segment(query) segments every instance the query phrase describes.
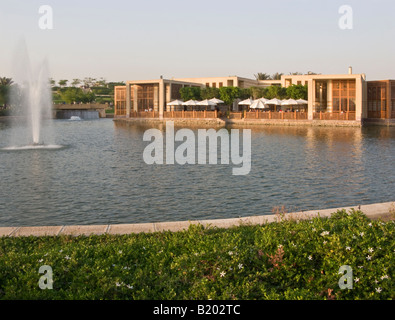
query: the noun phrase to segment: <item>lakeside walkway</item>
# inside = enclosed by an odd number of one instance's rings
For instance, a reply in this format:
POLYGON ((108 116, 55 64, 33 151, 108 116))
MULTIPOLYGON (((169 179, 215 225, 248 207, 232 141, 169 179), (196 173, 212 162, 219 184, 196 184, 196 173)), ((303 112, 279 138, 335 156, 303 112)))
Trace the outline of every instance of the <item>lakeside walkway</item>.
MULTIPOLYGON (((191 224, 200 224, 206 227, 208 226, 220 228, 228 228, 243 225, 253 225, 278 222, 282 217, 279 215, 264 215, 260 216, 253 216, 237 218, 188 221, 162 222, 152 223, 128 224, 94 225, 56 226, 28 227, 0 227, 0 237, 40 236, 61 236, 65 235, 78 236, 101 235, 107 234, 114 235, 122 235, 145 232, 146 233, 168 231, 176 232, 188 229, 191 224)), ((331 214, 344 209, 348 212, 353 209, 362 211, 369 219, 376 219, 391 220, 395 219, 395 201, 391 202, 381 203, 349 207, 346 207, 286 213, 283 217, 285 219, 303 220, 318 217, 329 217, 331 214)))

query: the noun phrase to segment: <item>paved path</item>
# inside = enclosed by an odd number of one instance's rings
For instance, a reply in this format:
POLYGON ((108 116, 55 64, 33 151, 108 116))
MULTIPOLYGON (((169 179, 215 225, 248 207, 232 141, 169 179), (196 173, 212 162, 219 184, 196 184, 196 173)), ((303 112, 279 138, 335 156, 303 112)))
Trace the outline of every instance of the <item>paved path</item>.
MULTIPOLYGON (((84 235, 88 236, 93 234, 100 235, 106 234, 119 235, 144 232, 177 231, 185 230, 192 224, 200 224, 204 226, 208 226, 222 228, 227 228, 242 225, 254 225, 275 222, 282 218, 278 215, 264 215, 262 216, 254 216, 238 218, 188 221, 151 223, 133 224, 101 225, 60 226, 26 227, 0 227, 0 237, 5 236, 17 237, 20 236, 49 236, 68 235, 77 236, 84 235)), ((316 216, 327 217, 338 210, 346 209, 348 213, 351 209, 359 209, 371 219, 376 219, 391 220, 395 219, 395 202, 381 203, 351 207, 335 208, 320 210, 316 210, 301 212, 288 213, 284 215, 284 219, 309 219, 316 216)))

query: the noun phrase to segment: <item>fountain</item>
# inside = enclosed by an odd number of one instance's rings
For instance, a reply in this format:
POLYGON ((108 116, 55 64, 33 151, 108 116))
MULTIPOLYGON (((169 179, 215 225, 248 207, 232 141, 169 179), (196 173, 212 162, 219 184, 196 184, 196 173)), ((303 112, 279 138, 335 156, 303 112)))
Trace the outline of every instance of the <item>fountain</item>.
POLYGON ((45 144, 42 130, 45 122, 46 130, 48 133, 46 137, 46 142, 53 140, 52 124, 52 95, 49 83, 49 77, 48 64, 45 60, 34 69, 32 67, 25 42, 21 41, 15 54, 14 71, 12 78, 17 85, 11 90, 11 105, 13 105, 13 115, 17 118, 15 125, 23 129, 17 131, 12 138, 12 147, 3 148, 3 150, 20 150, 43 149, 57 149, 62 147, 62 146, 49 143, 45 144), (20 146, 21 138, 24 145, 20 146), (22 126, 20 123, 22 118, 22 126))

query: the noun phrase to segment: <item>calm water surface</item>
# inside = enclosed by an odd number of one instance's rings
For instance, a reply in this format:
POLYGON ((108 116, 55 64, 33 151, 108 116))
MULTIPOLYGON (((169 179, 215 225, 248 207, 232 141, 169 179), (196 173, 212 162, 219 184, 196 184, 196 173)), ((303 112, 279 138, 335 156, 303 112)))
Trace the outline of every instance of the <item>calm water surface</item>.
MULTIPOLYGON (((391 201, 395 201, 395 128, 380 127, 356 128, 264 127, 252 129, 252 170, 247 176, 232 176, 233 165, 147 165, 143 160, 143 151, 148 143, 143 141, 143 133, 148 127, 122 125, 115 123, 110 119, 88 121, 55 120, 49 139, 66 147, 59 150, 0 151, 0 226, 22 226, 137 223, 165 221, 239 217, 243 216, 271 214, 274 207, 285 206, 287 211, 317 209, 391 201)), ((22 129, 0 121, 0 148, 8 147, 22 129)))

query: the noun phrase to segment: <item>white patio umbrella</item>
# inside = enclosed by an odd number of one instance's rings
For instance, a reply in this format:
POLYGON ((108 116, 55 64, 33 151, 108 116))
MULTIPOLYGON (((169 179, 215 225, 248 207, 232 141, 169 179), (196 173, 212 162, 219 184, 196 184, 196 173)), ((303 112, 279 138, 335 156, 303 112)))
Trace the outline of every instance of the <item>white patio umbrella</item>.
POLYGON ((216 104, 220 104, 225 102, 221 100, 216 98, 213 98, 208 101, 210 101, 215 103, 216 104))
POLYGON ((187 106, 196 106, 198 102, 199 101, 195 100, 192 99, 187 101, 183 103, 182 104, 182 105, 187 106))
POLYGON ((296 100, 292 99, 287 99, 289 100, 283 100, 281 104, 282 105, 288 106, 291 105, 298 105, 298 102, 296 100))
POLYGON ((247 105, 249 106, 255 101, 249 98, 247 99, 242 101, 237 104, 242 105, 247 105))
POLYGON ((258 99, 265 103, 267 103, 268 100, 269 102, 269 99, 267 99, 263 97, 258 99))
POLYGON ((169 106, 179 106, 183 105, 184 102, 181 100, 175 100, 166 104, 169 106))
POLYGON ((266 104, 279 105, 283 104, 282 103, 282 100, 280 100, 276 98, 266 101, 266 104))
POLYGON ((208 106, 213 107, 217 105, 217 104, 207 99, 202 101, 201 101, 196 104, 200 106, 205 106, 207 110, 207 107, 210 107, 208 106))
POLYGON ((254 101, 250 106, 250 108, 255 109, 265 109, 266 107, 264 102, 263 102, 259 99, 255 100, 254 101))
POLYGON ((174 109, 174 107, 178 106, 182 106, 183 105, 183 101, 181 100, 175 100, 166 104, 168 105, 166 106, 173 106, 173 111, 174 109))
POLYGON ((308 104, 308 101, 303 99, 299 99, 297 100, 296 100, 298 104, 304 105, 302 104, 308 104))

